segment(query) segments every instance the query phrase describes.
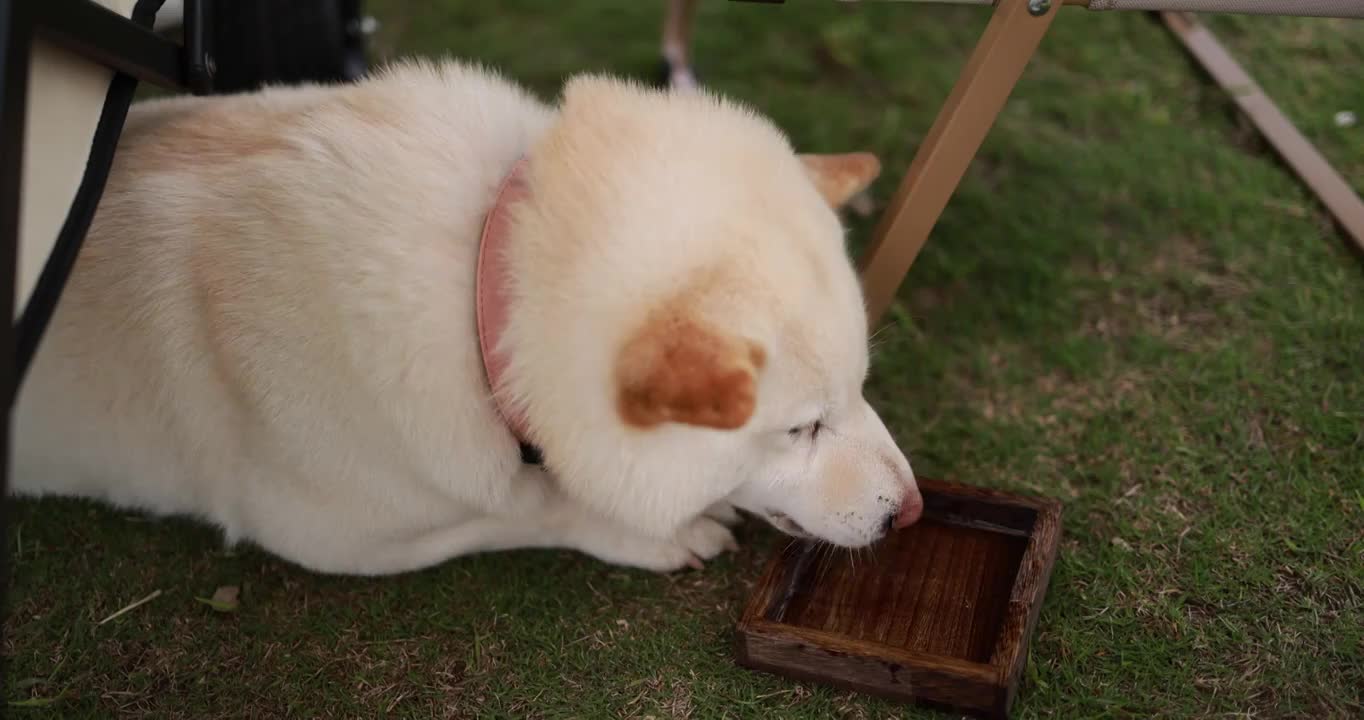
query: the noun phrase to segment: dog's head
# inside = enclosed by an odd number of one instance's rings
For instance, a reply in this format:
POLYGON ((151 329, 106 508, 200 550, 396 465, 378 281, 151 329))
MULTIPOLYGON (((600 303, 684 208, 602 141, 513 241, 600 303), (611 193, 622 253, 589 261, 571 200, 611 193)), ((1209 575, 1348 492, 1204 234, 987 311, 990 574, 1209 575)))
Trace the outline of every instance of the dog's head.
POLYGON ((775 126, 749 110, 705 94, 664 94, 597 77, 570 81, 559 118, 529 156, 531 199, 516 215, 514 302, 506 339, 512 364, 508 380, 564 489, 597 509, 649 532, 663 534, 722 499, 765 518, 786 532, 855 548, 876 541, 893 525, 915 520, 922 505, 908 461, 861 392, 869 366, 865 306, 835 210, 876 178, 880 165, 870 154, 798 155, 775 126))

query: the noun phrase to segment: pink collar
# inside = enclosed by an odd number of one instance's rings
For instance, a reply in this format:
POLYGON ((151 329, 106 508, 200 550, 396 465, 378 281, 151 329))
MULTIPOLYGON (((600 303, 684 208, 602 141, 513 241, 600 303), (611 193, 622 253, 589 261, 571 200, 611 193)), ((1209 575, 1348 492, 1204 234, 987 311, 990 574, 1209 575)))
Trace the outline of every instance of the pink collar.
POLYGON ((509 302, 510 270, 508 266, 507 247, 510 230, 510 207, 528 197, 530 191, 525 178, 526 159, 520 158, 502 181, 486 218, 480 242, 475 282, 477 326, 482 359, 494 401, 504 421, 525 450, 529 443, 527 423, 524 416, 510 407, 503 394, 506 390, 501 385, 511 360, 497 352, 498 344, 506 327, 509 302))

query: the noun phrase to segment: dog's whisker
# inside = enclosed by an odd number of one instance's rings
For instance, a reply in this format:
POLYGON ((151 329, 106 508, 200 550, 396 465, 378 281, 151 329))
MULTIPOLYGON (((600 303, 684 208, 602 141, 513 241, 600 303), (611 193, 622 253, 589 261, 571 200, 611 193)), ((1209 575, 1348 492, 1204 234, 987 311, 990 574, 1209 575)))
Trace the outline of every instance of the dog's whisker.
POLYGON ((833 546, 827 542, 820 541, 818 547, 820 554, 820 570, 818 579, 821 584, 833 563, 831 562, 833 555, 833 546))

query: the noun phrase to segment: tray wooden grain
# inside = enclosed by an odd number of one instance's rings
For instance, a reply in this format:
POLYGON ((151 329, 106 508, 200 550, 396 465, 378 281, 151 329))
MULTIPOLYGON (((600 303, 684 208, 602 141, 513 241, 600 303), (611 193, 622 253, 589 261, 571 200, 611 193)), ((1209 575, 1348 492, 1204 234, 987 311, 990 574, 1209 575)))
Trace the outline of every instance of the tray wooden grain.
POLYGON ((926 507, 919 523, 890 535, 869 550, 854 554, 796 542, 777 552, 768 564, 737 626, 737 662, 746 667, 905 701, 946 708, 987 718, 1007 718, 1026 660, 1029 640, 1045 595, 1060 537, 1060 502, 926 479, 918 480, 926 507))

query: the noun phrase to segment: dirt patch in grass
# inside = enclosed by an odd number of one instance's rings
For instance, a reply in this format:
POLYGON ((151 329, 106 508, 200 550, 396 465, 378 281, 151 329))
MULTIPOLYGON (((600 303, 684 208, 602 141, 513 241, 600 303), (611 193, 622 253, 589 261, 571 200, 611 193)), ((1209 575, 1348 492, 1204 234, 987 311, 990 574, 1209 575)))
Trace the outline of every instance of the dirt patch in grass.
POLYGON ((1079 267, 1076 271, 1088 280, 1091 288, 1083 304, 1082 327, 1084 333, 1107 342, 1120 342, 1138 336, 1154 338, 1181 352, 1196 352, 1216 347, 1230 319, 1238 316, 1237 305, 1251 293, 1252 283, 1237 264, 1216 261, 1203 241, 1183 235, 1174 235, 1158 245, 1152 256, 1138 267, 1121 270, 1113 262, 1079 267))

